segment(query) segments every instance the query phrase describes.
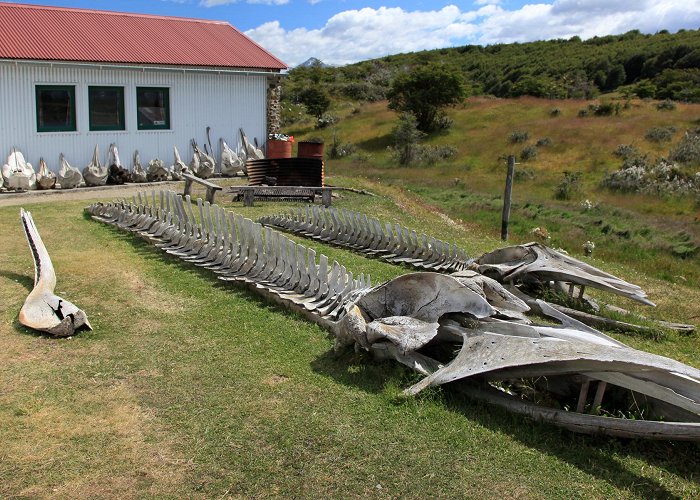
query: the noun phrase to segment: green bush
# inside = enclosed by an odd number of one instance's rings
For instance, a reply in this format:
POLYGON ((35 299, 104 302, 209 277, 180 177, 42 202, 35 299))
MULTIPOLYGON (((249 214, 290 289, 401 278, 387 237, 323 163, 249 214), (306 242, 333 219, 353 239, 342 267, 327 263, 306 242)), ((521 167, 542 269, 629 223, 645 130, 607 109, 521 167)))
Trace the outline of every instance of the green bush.
POLYGON ((575 172, 564 171, 562 179, 555 189, 555 198, 559 200, 568 200, 582 192, 582 187, 581 182, 582 172, 579 171, 575 172))
POLYGON ((526 131, 514 131, 510 133, 509 137, 509 141, 512 143, 522 143, 528 140, 530 134, 526 131))
POLYGON ((448 145, 443 145, 439 146, 418 146, 418 156, 417 161, 428 165, 433 165, 439 161, 451 158, 457 153, 457 149, 448 145))
POLYGON ((339 118, 333 114, 327 113, 319 117, 316 124, 316 129, 322 129, 334 124, 338 122, 339 118))
POLYGON ((423 66, 419 66, 406 73, 400 75, 396 77, 387 96, 389 101, 389 108, 401 112, 410 113, 415 117, 418 130, 425 132, 430 132, 438 129, 446 123, 438 121, 444 116, 443 109, 448 106, 453 106, 462 102, 467 93, 462 73, 454 67, 441 64, 428 64, 423 66))
POLYGON ((667 142, 672 140, 673 136, 677 131, 675 127, 671 126, 665 127, 654 127, 648 130, 645 135, 645 139, 654 142, 667 142))
POLYGON ((325 112, 329 109, 331 103, 330 99, 324 90, 316 86, 311 86, 301 91, 298 95, 299 102, 305 106, 309 114, 319 119, 320 119, 325 112))
POLYGON ((620 157, 624 159, 629 157, 641 155, 641 151, 636 147, 632 145, 628 144, 619 144, 613 152, 614 155, 620 157))
POLYGON ((532 168, 520 166, 514 169, 514 181, 534 180, 536 176, 535 172, 532 168))
POLYGON ((400 165, 408 165, 414 162, 418 157, 419 143, 426 134, 417 129, 417 119, 410 113, 403 113, 400 117, 399 122, 392 131, 392 136, 394 143, 392 150, 394 156, 400 165))
POLYGON ((669 160, 693 167, 700 166, 700 128, 693 131, 688 131, 677 145, 669 152, 669 160))
POLYGON ((657 103, 656 108, 657 110, 664 111, 668 111, 675 110, 677 106, 674 102, 668 99, 664 100, 664 101, 657 103))
POLYGON ((528 145, 521 150, 519 157, 520 161, 526 161, 534 159, 537 157, 537 150, 536 146, 532 145, 528 145))
POLYGON ((548 137, 543 137, 545 138, 540 138, 536 143, 537 148, 538 147, 547 147, 552 145, 552 140, 548 137))

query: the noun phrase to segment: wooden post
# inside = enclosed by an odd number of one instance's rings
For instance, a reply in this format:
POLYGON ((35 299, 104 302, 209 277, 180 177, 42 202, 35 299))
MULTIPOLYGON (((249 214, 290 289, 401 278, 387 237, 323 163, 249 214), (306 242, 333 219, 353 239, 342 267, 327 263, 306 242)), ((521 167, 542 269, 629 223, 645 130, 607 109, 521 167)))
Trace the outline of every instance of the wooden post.
POLYGON ((508 228, 510 213, 512 190, 512 186, 515 163, 515 157, 511 154, 508 158, 508 166, 505 189, 504 196, 504 201, 502 218, 501 239, 506 242, 508 238, 508 228))
POLYGON ((332 202, 332 190, 328 188, 323 188, 322 193, 322 203, 324 207, 330 207, 332 202))
POLYGON ((211 187, 207 187, 206 195, 206 199, 210 204, 214 204, 214 200, 216 191, 216 189, 211 187))
POLYGON ((254 189, 252 188, 246 188, 242 189, 243 192, 243 196, 244 206, 249 207, 255 206, 254 205, 254 189))
POLYGON ((183 196, 191 195, 191 190, 193 181, 191 179, 187 178, 185 180, 185 184, 183 196))

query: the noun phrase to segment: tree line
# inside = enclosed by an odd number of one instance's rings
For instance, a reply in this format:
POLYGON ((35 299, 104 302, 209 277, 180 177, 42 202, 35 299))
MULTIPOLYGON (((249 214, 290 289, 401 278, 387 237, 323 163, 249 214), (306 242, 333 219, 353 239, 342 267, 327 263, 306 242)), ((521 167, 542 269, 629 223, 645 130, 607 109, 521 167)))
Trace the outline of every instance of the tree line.
POLYGON ((486 46, 472 45, 394 55, 340 67, 317 66, 293 68, 284 84, 283 99, 313 107, 313 114, 320 117, 330 104, 329 97, 359 101, 375 101, 395 97, 397 86, 411 87, 405 80, 420 72, 425 80, 431 72, 454 84, 460 85, 464 95, 492 95, 505 98, 527 95, 546 98, 563 99, 571 98, 590 99, 602 93, 617 91, 629 97, 664 99, 688 102, 700 102, 700 30, 682 30, 673 34, 664 30, 652 35, 633 30, 621 35, 612 35, 582 40, 578 37, 523 43, 498 44, 486 46))

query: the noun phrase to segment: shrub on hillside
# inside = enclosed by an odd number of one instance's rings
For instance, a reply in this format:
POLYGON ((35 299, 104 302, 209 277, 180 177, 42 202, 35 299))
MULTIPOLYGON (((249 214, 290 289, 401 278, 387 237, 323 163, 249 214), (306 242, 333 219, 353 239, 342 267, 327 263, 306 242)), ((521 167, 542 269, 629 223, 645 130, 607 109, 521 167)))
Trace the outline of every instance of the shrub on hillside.
POLYGON ((448 145, 434 146, 424 146, 419 143, 426 135, 418 129, 416 120, 411 114, 405 113, 401 117, 399 122, 392 132, 392 136, 394 140, 394 145, 390 147, 393 158, 401 165, 408 165, 414 163, 422 163, 428 165, 432 165, 439 161, 451 158, 456 154, 457 150, 453 147, 448 145))
POLYGON ((331 144, 328 150, 328 156, 332 159, 336 159, 352 155, 356 150, 355 144, 349 143, 345 143, 341 142, 335 130, 333 134, 333 139, 331 144))
POLYGON ((676 104, 672 101, 668 99, 666 99, 656 105, 656 109, 662 111, 671 111, 676 109, 676 104))
POLYGON ((693 131, 688 131, 677 145, 669 152, 669 160, 690 166, 700 166, 700 128, 693 131))
POLYGON ((457 153, 457 149, 454 147, 449 145, 431 146, 424 146, 420 145, 418 149, 418 154, 417 161, 429 165, 433 165, 439 161, 451 158, 457 153))
POLYGON ((453 126, 454 122, 450 117, 442 113, 436 120, 436 130, 448 130, 453 126))
POLYGON ((392 150, 393 155, 400 165, 409 165, 417 159, 418 155, 419 143, 426 134, 417 129, 417 119, 411 113, 403 113, 400 117, 399 122, 392 131, 392 136, 394 143, 392 150))
POLYGON ((287 128, 291 125, 307 117, 306 110, 305 106, 299 103, 291 103, 285 102, 281 107, 281 125, 283 128, 287 128))
POLYGON ((582 193, 582 172, 579 171, 575 172, 564 171, 562 179, 555 189, 555 198, 559 200, 568 200, 572 198, 576 195, 582 193))
POLYGON ((548 137, 543 137, 545 138, 540 138, 536 143, 537 148, 538 147, 546 147, 551 146, 552 142, 552 140, 548 137))
POLYGON ((319 119, 320 119, 330 106, 331 102, 329 97, 323 89, 317 86, 311 86, 302 90, 298 95, 299 102, 305 106, 309 114, 319 119))
POLYGON ((594 116, 608 116, 619 115, 621 111, 621 107, 620 103, 603 103, 599 104, 589 104, 587 108, 580 110, 578 114, 579 117, 594 116))
POLYGON ((630 163, 619 170, 605 175, 601 183, 603 187, 614 191, 662 196, 673 195, 700 195, 700 172, 690 174, 674 163, 665 159, 660 159, 654 164, 647 162, 630 163))
POLYGON ((536 176, 535 172, 532 168, 520 166, 514 170, 514 181, 534 180, 536 176))
POLYGON ((339 121, 339 119, 336 115, 328 113, 324 113, 317 121, 316 126, 317 129, 322 129, 327 127, 333 125, 339 121))
POLYGON ((614 155, 623 158, 627 158, 633 156, 638 156, 642 154, 639 149, 632 145, 628 144, 619 144, 613 152, 614 155))
POLYGON ((336 142, 332 143, 328 154, 330 159, 338 159, 344 157, 350 156, 356 152, 356 146, 351 143, 345 143, 336 142))
POLYGON ((537 157, 537 150, 536 146, 532 145, 528 145, 521 150, 519 157, 520 161, 526 161, 534 159, 537 157))
POLYGON ((659 143, 662 142, 667 142, 672 140, 673 136, 677 131, 675 127, 671 126, 665 127, 654 127, 648 130, 645 135, 645 139, 650 141, 659 143))
POLYGON ((559 108, 552 108, 549 113, 550 116, 555 117, 560 116, 561 114, 561 109, 559 108))
POLYGON ((466 95, 466 88, 463 75, 459 70, 453 67, 441 64, 428 64, 423 66, 419 66, 406 73, 400 75, 395 78, 387 95, 389 102, 389 108, 404 113, 410 113, 415 117, 418 129, 423 132, 431 132, 440 128, 439 119, 444 115, 443 108, 461 103, 466 95))
POLYGON ((527 141, 529 137, 529 133, 526 131, 516 131, 518 130, 511 132, 509 135, 509 141, 512 143, 522 143, 527 141))
POLYGON ((593 107, 593 114, 596 116, 608 116, 619 115, 621 110, 620 103, 602 103, 593 107))
POLYGON ((353 100, 373 102, 385 99, 387 90, 386 87, 372 84, 368 82, 361 82, 350 82, 338 85, 337 90, 344 96, 353 100))

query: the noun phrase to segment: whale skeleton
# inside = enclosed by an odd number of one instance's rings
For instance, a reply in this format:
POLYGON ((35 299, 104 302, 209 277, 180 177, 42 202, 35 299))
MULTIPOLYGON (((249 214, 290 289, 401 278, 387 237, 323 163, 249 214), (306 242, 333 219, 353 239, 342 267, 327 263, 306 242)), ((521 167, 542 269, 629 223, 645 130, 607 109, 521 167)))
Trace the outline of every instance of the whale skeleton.
POLYGON ((122 166, 117 147, 115 143, 111 143, 108 150, 108 161, 107 159, 108 173, 107 184, 114 185, 120 185, 128 182, 132 182, 131 172, 122 166))
POLYGON ((45 332, 58 337, 67 337, 82 329, 92 329, 85 312, 70 302, 54 294, 56 279, 55 271, 47 250, 40 236, 30 212, 20 209, 21 222, 31 251, 35 266, 34 286, 24 303, 19 313, 19 322, 23 325, 33 329, 45 332))
POLYGON ((377 219, 354 211, 309 205, 286 214, 265 216, 258 219, 261 224, 348 248, 397 264, 402 263, 426 270, 445 272, 454 272, 466 269, 471 262, 464 251, 451 244, 408 229, 397 224, 383 223, 377 219))
POLYGON ((166 181, 170 178, 170 174, 163 161, 157 158, 156 158, 148 162, 147 173, 147 180, 150 182, 155 182, 166 181))
POLYGON ((176 146, 174 146, 174 162, 170 169, 170 175, 172 180, 184 180, 182 174, 190 172, 189 167, 183 162, 181 158, 178 150, 176 146))
POLYGON ((219 165, 219 170, 222 176, 231 177, 236 175, 240 172, 244 171, 245 162, 230 148, 222 137, 219 141, 221 153, 221 157, 219 165))
POLYGON ((131 173, 132 181, 136 183, 143 183, 147 182, 147 174, 141 163, 139 154, 138 150, 135 150, 132 159, 131 173))
POLYGON ((39 162, 39 167, 38 171, 36 175, 36 183, 37 189, 42 190, 53 189, 55 186, 57 181, 56 174, 50 171, 46 163, 42 157, 39 162))
POLYGON ((242 128, 239 128, 239 132, 241 137, 241 142, 242 150, 245 154, 245 160, 249 160, 264 159, 265 156, 261 149, 257 148, 254 144, 251 144, 242 128))
POLYGON ((653 305, 641 288, 583 262, 538 243, 531 243, 498 249, 475 259, 467 256, 466 252, 452 244, 421 234, 397 224, 383 223, 378 219, 348 210, 310 205, 285 214, 265 216, 258 219, 261 224, 348 248, 398 264, 406 264, 417 268, 445 273, 450 273, 471 269, 505 284, 519 283, 542 284, 552 282, 578 284, 582 295, 585 286, 602 289, 648 305, 653 305))
POLYGON ((2 180, 5 188, 16 190, 26 190, 35 189, 36 185, 36 174, 31 164, 26 161, 22 153, 13 148, 1 170, 2 180))
POLYGON ((98 146, 96 144, 91 161, 83 170, 83 177, 87 186, 102 186, 106 185, 109 172, 108 166, 102 166, 99 159, 99 151, 98 146))
POLYGON ((212 204, 170 192, 139 193, 129 200, 93 204, 85 209, 95 219, 137 234, 173 256, 215 272, 221 280, 237 282, 302 313, 335 335, 337 349, 352 345, 372 352, 376 357, 393 359, 426 376, 404 392, 408 395, 416 394, 428 387, 451 383, 461 390, 514 411, 579 432, 656 439, 700 440, 700 370, 668 358, 636 350, 561 313, 540 300, 539 307, 558 324, 554 326, 533 324, 525 315, 529 307, 493 279, 465 269, 451 275, 430 271, 410 273, 373 287, 369 276, 356 278, 347 268, 267 227, 212 204), (562 401, 572 401, 576 411, 535 405, 514 394, 509 383, 524 379, 544 380, 562 401), (648 416, 661 416, 664 421, 607 417, 584 412, 600 408, 604 394, 632 396, 635 404, 648 405, 648 416), (591 404, 588 392, 590 384, 598 384, 591 404))
POLYGON ((80 171, 76 168, 71 166, 65 157, 63 153, 60 153, 59 158, 59 170, 57 174, 57 183, 59 184, 61 189, 72 189, 78 187, 83 181, 83 177, 80 171))
POLYGON ((214 173, 216 162, 209 154, 200 150, 195 140, 191 139, 191 146, 193 150, 193 156, 190 165, 190 170, 198 177, 205 179, 210 178, 214 173))

